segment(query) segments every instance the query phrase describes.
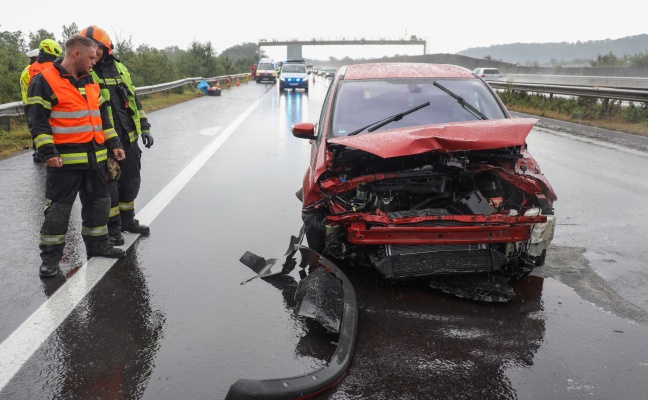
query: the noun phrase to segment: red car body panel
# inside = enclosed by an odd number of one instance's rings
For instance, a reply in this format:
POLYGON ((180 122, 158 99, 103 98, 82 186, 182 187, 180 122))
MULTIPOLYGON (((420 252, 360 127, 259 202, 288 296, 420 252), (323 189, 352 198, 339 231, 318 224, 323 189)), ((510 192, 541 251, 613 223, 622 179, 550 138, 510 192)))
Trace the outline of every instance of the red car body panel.
POLYGON ((328 143, 339 144, 368 152, 386 158, 418 154, 436 150, 448 152, 494 149, 498 148, 523 145, 527 136, 538 119, 526 118, 466 122, 412 127, 395 130, 387 130, 353 136, 336 137, 328 139, 328 143))

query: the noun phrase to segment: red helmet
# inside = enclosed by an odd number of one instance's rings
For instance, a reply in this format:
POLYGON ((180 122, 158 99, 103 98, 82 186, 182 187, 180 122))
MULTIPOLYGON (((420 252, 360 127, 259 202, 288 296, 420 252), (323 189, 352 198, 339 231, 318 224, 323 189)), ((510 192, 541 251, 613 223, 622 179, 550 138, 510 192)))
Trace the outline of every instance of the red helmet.
POLYGON ((100 28, 95 25, 92 25, 84 29, 79 32, 80 35, 88 37, 92 39, 99 45, 105 47, 108 54, 112 54, 114 47, 110 38, 106 31, 100 28))

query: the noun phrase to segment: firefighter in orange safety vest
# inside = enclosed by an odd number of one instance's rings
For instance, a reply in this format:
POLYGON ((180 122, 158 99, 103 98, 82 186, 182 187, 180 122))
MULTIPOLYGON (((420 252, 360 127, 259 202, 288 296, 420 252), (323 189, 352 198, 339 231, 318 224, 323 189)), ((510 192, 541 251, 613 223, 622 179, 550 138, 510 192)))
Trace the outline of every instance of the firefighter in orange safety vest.
POLYGON ((90 38, 98 44, 97 61, 91 72, 95 81, 99 84, 103 98, 108 101, 111 121, 123 145, 127 158, 116 166, 110 159, 108 164, 118 171, 118 178, 111 179, 108 183, 111 199, 110 219, 108 224, 111 243, 117 246, 124 244, 124 239, 121 232, 128 232, 146 235, 150 233, 149 227, 140 223, 135 217, 135 201, 139 193, 141 182, 141 159, 142 151, 138 144, 138 138, 142 137, 142 142, 146 148, 150 148, 154 141, 150 131, 150 125, 137 95, 128 70, 113 54, 114 47, 108 34, 102 28, 92 25, 81 30, 79 34, 90 38))
MULTIPOLYGON (((27 67, 26 68, 21 75, 21 88, 23 103, 26 103, 27 97, 27 93, 29 84, 35 75, 39 73, 43 70, 52 66, 53 62, 62 54, 62 48, 54 39, 45 39, 40 42, 36 60, 27 67)), ((45 162, 40 156, 34 145, 33 150, 33 161, 39 163, 45 162)))
POLYGON ((110 122, 107 102, 101 97, 99 85, 94 82, 89 71, 97 60, 96 44, 88 38, 78 35, 69 39, 65 45, 65 57, 61 60, 56 60, 51 67, 34 76, 28 88, 28 96, 25 108, 28 127, 36 147, 46 163, 45 196, 47 200, 40 235, 41 277, 52 277, 59 273, 59 263, 63 254, 71 211, 78 194, 80 198, 82 224, 81 235, 85 244, 87 257, 100 256, 114 258, 124 257, 126 253, 110 243, 108 233, 108 221, 110 206, 110 196, 107 185, 107 171, 106 160, 109 153, 119 161, 125 157, 120 140, 110 122))

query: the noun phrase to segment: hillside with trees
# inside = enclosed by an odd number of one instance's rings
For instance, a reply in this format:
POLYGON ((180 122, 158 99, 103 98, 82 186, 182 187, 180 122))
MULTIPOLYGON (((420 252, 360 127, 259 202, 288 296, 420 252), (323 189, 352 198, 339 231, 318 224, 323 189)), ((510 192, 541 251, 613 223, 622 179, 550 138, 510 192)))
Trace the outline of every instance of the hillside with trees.
POLYGON ((642 34, 613 40, 611 39, 602 40, 550 43, 516 43, 470 48, 456 53, 475 58, 489 59, 524 65, 554 65, 559 64, 565 66, 582 66, 589 65, 598 58, 611 54, 620 59, 633 56, 642 53, 648 53, 648 34, 642 34))

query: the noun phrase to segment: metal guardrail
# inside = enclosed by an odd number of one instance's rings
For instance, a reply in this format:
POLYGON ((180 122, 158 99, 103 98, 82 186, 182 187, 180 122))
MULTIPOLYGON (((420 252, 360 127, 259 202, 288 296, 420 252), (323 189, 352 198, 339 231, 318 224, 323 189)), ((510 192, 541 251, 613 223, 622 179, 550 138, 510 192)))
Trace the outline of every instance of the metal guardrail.
POLYGON ((644 77, 623 76, 604 76, 580 75, 518 74, 511 74, 509 73, 502 76, 499 80, 508 82, 540 84, 594 87, 602 87, 620 89, 648 89, 648 78, 644 77))
MULTIPOLYGON (((171 82, 155 85, 135 88, 138 95, 143 95, 170 90, 176 88, 189 84, 196 84, 203 80, 209 83, 212 83, 218 81, 226 81, 228 77, 231 79, 250 77, 250 73, 241 73, 243 74, 238 74, 219 76, 211 78, 205 78, 199 77, 191 78, 187 78, 171 82)), ((0 118, 9 118, 18 117, 24 114, 24 105, 22 101, 19 101, 10 103, 0 104, 0 118)))
POLYGON ((573 96, 580 96, 619 100, 624 101, 648 102, 648 90, 642 89, 627 89, 608 87, 596 87, 568 85, 546 84, 511 82, 488 80, 486 82, 495 89, 505 89, 517 91, 522 91, 573 96))

